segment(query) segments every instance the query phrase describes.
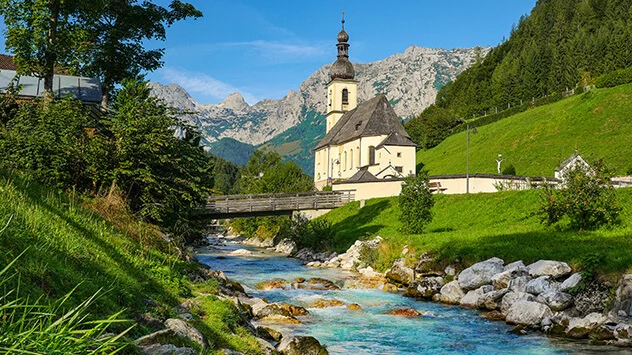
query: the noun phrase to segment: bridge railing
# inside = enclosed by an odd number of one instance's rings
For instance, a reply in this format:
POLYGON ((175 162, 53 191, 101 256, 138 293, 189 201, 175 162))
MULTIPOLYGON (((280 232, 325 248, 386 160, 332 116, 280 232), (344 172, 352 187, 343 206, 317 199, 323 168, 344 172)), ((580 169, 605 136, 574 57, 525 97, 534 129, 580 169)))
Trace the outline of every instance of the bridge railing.
POLYGON ((343 191, 326 191, 295 193, 271 194, 235 195, 215 196, 210 196, 207 200, 206 208, 209 212, 227 214, 234 213, 278 211, 292 211, 318 209, 327 209, 340 207, 354 200, 354 190, 347 190, 343 191))

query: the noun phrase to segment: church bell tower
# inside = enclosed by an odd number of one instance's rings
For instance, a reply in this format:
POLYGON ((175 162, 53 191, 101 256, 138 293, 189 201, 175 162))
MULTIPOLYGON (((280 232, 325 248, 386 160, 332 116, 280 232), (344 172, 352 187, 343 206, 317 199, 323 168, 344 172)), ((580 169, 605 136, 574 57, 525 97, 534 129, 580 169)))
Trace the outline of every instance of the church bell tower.
POLYGON ((346 112, 353 109, 357 106, 357 91, 358 83, 354 78, 354 69, 352 63, 348 60, 349 46, 348 42, 349 37, 344 28, 344 14, 343 12, 342 25, 342 29, 337 36, 337 59, 332 65, 330 71, 330 76, 331 80, 327 85, 326 132, 329 132, 342 116, 346 112))

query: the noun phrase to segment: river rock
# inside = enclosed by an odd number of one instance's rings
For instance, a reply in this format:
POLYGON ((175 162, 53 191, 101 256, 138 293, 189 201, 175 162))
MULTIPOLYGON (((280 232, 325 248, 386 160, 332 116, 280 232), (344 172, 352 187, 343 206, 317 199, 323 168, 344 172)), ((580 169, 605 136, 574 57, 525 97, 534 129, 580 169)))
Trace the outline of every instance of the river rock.
POLYGON ((452 265, 449 265, 444 269, 444 273, 448 276, 456 276, 456 267, 452 265))
POLYGON ((381 273, 374 271, 374 269, 370 266, 367 267, 358 269, 358 271, 363 277, 370 278, 382 278, 384 277, 381 273))
POLYGON ((529 276, 519 276, 509 281, 508 287, 511 291, 516 292, 526 292, 528 283, 533 279, 529 276))
POLYGON ((515 302, 522 301, 526 301, 535 302, 535 297, 529 293, 521 292, 507 292, 503 297, 501 301, 500 309, 501 313, 506 315, 511 307, 515 302))
POLYGON ((448 283, 441 288, 440 292, 440 296, 439 301, 448 304, 459 304, 461 300, 465 295, 464 291, 460 287, 458 281, 455 280, 448 283))
POLYGON ((475 290, 468 291, 465 295, 460 301, 460 306, 467 308, 478 308, 480 303, 480 299, 484 294, 492 291, 494 286, 489 285, 485 285, 475 290))
POLYGON ((560 287, 560 291, 565 292, 566 292, 579 286, 583 278, 581 274, 580 273, 577 273, 573 274, 565 280, 562 283, 560 287))
POLYGON ((523 300, 519 300, 512 304, 507 313, 506 320, 508 323, 528 326, 539 326, 544 318, 554 315, 548 306, 541 303, 523 300))
POLYGON ((406 290, 404 294, 405 297, 410 297, 418 299, 432 299, 432 296, 440 291, 444 284, 443 277, 428 277, 418 281, 414 281, 406 290))
POLYGON ((500 321, 505 319, 505 315, 501 313, 501 312, 497 310, 492 310, 494 311, 483 312, 481 315, 482 318, 493 321, 500 321))
POLYGON ((188 347, 178 347, 172 344, 152 344, 154 345, 140 347, 142 354, 147 355, 198 355, 199 353, 195 349, 188 347))
POLYGON ((537 296, 537 302, 543 303, 547 305, 554 311, 561 311, 569 307, 573 304, 573 298, 570 294, 554 290, 550 290, 542 293, 537 296))
POLYGON ((228 253, 228 255, 233 256, 251 256, 252 254, 252 252, 248 250, 244 249, 238 249, 228 253))
POLYGON ((204 349, 208 349, 208 343, 204 335, 198 330, 184 321, 180 319, 170 318, 165 321, 165 325, 167 329, 171 329, 177 335, 187 339, 200 345, 204 349))
POLYGON ((282 303, 278 304, 284 309, 288 311, 292 316, 306 315, 310 313, 304 308, 299 306, 298 306, 290 304, 282 303))
POLYGON ((302 323, 299 320, 292 316, 288 316, 280 315, 273 314, 273 315, 266 316, 262 318, 261 318, 257 321, 258 323, 274 325, 298 325, 302 323))
POLYGON ((294 258, 308 262, 314 261, 314 251, 309 248, 303 248, 296 252, 293 256, 294 258))
POLYGON ((508 288, 510 281, 518 277, 527 276, 529 271, 524 267, 520 267, 519 265, 515 265, 515 266, 502 272, 495 275, 491 278, 492 283, 496 289, 500 290, 501 289, 508 288))
POLYGON ((272 237, 261 239, 257 237, 253 237, 251 238, 245 239, 242 243, 245 245, 253 246, 257 247, 266 248, 273 247, 274 245, 274 238, 272 237))
POLYGON ((347 309, 352 310, 362 310, 362 307, 358 304, 356 303, 352 303, 347 306, 347 309))
POLYGON ((632 325, 628 324, 618 324, 615 328, 614 333, 615 337, 619 339, 627 339, 632 338, 632 325))
POLYGON ((252 306, 252 312, 254 317, 259 319, 267 317, 273 315, 279 315, 289 317, 294 316, 289 309, 278 303, 264 303, 262 304, 260 303, 252 306))
POLYGON ((606 323, 598 326, 590 332, 589 337, 590 339, 599 341, 612 340, 616 339, 614 332, 616 328, 616 324, 610 324, 606 323))
POLYGON ((599 313, 592 313, 583 318, 570 318, 568 327, 566 331, 566 335, 573 338, 579 339, 587 337, 589 333, 590 333, 599 326, 607 321, 606 317, 599 313))
POLYGON ((484 285, 491 284, 491 278, 504 270, 503 264, 504 264, 503 260, 496 258, 492 258, 485 261, 477 263, 466 269, 461 272, 458 277, 459 286, 464 290, 469 290, 476 289, 484 285))
POLYGON ((270 341, 280 342, 283 336, 280 332, 272 328, 263 326, 258 326, 256 329, 256 334, 257 336, 270 341))
POLYGON ((275 252, 282 254, 289 255, 295 252, 297 248, 297 247, 296 243, 292 240, 288 238, 285 238, 278 243, 275 248, 275 252))
POLYGON ((496 310, 500 309, 502 298, 510 291, 507 289, 500 290, 494 290, 486 293, 481 296, 478 300, 477 307, 483 309, 493 311, 491 310, 496 310))
POLYGON ((410 285, 414 279, 414 269, 405 266, 405 259, 397 259, 393 264, 390 270, 385 273, 386 278, 391 280, 398 284, 406 286, 410 285))
POLYGON ((317 290, 340 290, 340 287, 335 284, 331 281, 326 279, 320 278, 311 278, 305 282, 297 284, 296 286, 298 289, 317 290))
POLYGON ((256 287, 257 289, 266 291, 268 290, 279 289, 283 289, 287 290, 290 289, 290 283, 286 280, 278 278, 267 281, 264 281, 257 284, 256 287))
POLYGON ((401 316, 408 317, 418 317, 422 315, 422 313, 414 309, 411 309, 404 308, 400 309, 397 309, 391 310, 386 313, 389 315, 401 316))
POLYGON ((381 291, 386 292, 393 293, 397 293, 399 290, 397 286, 391 283, 387 283, 382 286, 381 291))
POLYGON ((365 241, 358 240, 344 253, 336 256, 325 261, 325 266, 334 267, 333 265, 337 265, 344 270, 351 270, 365 263, 365 260, 361 260, 363 255, 363 251, 365 248, 372 249, 376 249, 383 240, 379 235, 373 239, 365 241))
POLYGON ((278 353, 275 347, 268 341, 264 339, 260 338, 256 338, 257 342, 259 343, 260 347, 262 350, 263 355, 274 355, 278 354, 278 353))
POLYGON ((309 336, 304 336, 294 335, 296 336, 285 337, 277 347, 277 349, 281 354, 286 355, 328 355, 327 351, 319 342, 316 338, 309 336))
POLYGON ((541 276, 528 282, 526 288, 526 292, 536 295, 549 291, 555 291, 559 290, 559 283, 555 282, 552 277, 547 275, 548 276, 541 276))
POLYGON ((343 284, 343 288, 348 289, 382 289, 387 282, 385 278, 383 277, 374 278, 370 277, 352 277, 344 280, 343 284))
POLYGON ((521 269, 526 269, 526 267, 522 260, 519 260, 506 265, 503 271, 511 271, 521 269))
POLYGON ((339 300, 333 299, 327 299, 319 298, 312 302, 308 307, 311 308, 325 308, 336 307, 340 307, 345 305, 345 303, 339 300))
POLYGON ((151 345, 156 344, 163 344, 171 342, 174 337, 176 336, 175 332, 171 329, 163 329, 147 335, 141 337, 134 341, 135 344, 142 347, 151 345))
POLYGON ((550 276, 555 279, 561 278, 566 276, 570 274, 572 270, 567 263, 563 262, 547 260, 540 260, 536 262, 527 266, 530 275, 535 278, 542 276, 550 276))
POLYGON ((625 312, 628 316, 632 316, 632 274, 623 275, 620 281, 615 294, 615 298, 612 305, 612 310, 616 312, 621 311, 625 312))

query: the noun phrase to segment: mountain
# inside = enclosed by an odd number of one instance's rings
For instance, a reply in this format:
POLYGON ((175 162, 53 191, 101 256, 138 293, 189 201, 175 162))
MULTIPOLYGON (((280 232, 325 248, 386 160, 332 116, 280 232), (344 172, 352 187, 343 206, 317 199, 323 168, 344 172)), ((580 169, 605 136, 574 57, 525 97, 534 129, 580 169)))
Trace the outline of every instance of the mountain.
MULTIPOLYGON (((165 100, 170 106, 196 113, 186 116, 188 122, 199 127, 204 137, 204 143, 210 147, 210 151, 235 162, 245 160, 232 149, 237 141, 255 147, 264 147, 275 150, 285 157, 295 161, 308 173, 313 173, 312 158, 315 145, 325 133, 324 120, 326 93, 325 87, 329 79, 329 64, 319 69, 301 84, 297 91, 289 91, 285 97, 279 100, 263 100, 253 105, 248 105, 239 93, 230 94, 221 104, 201 104, 192 99, 184 89, 174 84, 164 85, 157 83, 150 83, 154 95, 165 100), (228 151, 231 156, 221 155, 228 151)), ((386 94, 399 117, 406 119, 414 116, 433 103, 440 88, 474 63, 477 57, 484 56, 490 48, 474 48, 445 50, 411 46, 403 52, 379 61, 365 64, 354 64, 359 91, 359 101, 363 102, 381 93, 386 94)), ((251 149, 239 149, 245 154, 251 149)))

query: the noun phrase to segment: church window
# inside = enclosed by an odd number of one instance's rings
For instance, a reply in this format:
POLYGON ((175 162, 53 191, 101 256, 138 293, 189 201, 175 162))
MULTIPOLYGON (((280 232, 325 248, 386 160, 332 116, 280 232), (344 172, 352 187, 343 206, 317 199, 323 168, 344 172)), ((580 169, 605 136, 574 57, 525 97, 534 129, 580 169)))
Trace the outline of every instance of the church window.
POLYGON ((400 158, 402 157, 402 153, 401 152, 397 152, 397 157, 400 158))
POLYGON ((349 169, 353 169, 354 159, 354 152, 352 148, 350 151, 350 152, 349 169))
POLYGON ((343 170, 346 171, 348 163, 347 158, 347 153, 345 150, 344 155, 344 161, 343 170))
POLYGON ((369 149, 369 165, 374 165, 375 163, 375 148, 374 146, 370 146, 369 149))
POLYGON ((395 169, 397 172, 401 174, 403 171, 403 167, 399 166, 396 166, 395 169))
POLYGON ((346 88, 342 90, 342 104, 345 105, 349 104, 349 94, 347 89, 346 88))

